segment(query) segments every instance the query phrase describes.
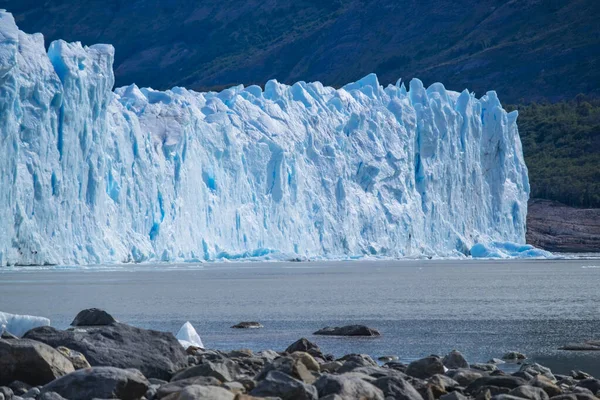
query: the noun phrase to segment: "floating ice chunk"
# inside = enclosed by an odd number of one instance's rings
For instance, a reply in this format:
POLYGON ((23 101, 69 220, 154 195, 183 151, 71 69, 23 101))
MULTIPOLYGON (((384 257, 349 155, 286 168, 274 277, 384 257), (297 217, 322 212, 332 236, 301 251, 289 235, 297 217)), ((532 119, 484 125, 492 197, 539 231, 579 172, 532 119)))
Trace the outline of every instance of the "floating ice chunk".
POLYGON ((193 346, 204 348, 204 346, 200 337, 191 323, 188 321, 183 324, 176 336, 182 346, 187 349, 188 347, 193 346))
POLYGON ((509 242, 500 242, 495 241, 488 243, 478 243, 473 246, 470 251, 473 258, 554 258, 553 254, 547 251, 536 248, 533 246, 525 244, 520 244, 509 242))
POLYGON ((51 321, 47 318, 27 315, 19 315, 6 313, 0 311, 0 333, 6 331, 16 336, 21 336, 31 329, 42 326, 49 326, 51 321))

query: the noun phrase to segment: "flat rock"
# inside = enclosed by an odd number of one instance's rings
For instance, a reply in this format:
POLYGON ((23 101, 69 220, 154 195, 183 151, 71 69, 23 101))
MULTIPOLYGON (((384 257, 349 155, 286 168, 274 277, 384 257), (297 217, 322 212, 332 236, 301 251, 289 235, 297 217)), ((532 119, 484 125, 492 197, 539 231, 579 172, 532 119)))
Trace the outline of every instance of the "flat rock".
POLYGON ((111 367, 93 367, 86 369, 78 370, 49 383, 41 388, 41 393, 54 392, 70 400, 87 400, 97 398, 105 399, 116 398, 123 400, 133 400, 141 398, 145 394, 150 384, 140 371, 132 369, 123 369, 111 367))
POLYGON ((244 321, 232 326, 231 328, 238 329, 254 329, 263 328, 264 326, 258 322, 252 321, 244 321))
POLYGON ((99 326, 115 324, 117 320, 105 311, 97 308, 90 308, 79 312, 70 325, 75 327, 82 326, 99 326))
POLYGON ((444 366, 441 359, 436 356, 430 356, 411 362, 406 370, 406 374, 420 379, 426 379, 431 377, 436 374, 444 374, 445 372, 444 366))
POLYGON ((174 373, 188 366, 186 353, 172 333, 147 330, 120 323, 116 323, 106 326, 95 326, 84 329, 76 329, 63 331, 50 327, 42 327, 33 329, 26 333, 25 337, 56 347, 63 346, 69 349, 77 351, 83 354, 91 366, 111 366, 119 368, 134 368, 140 370, 146 377, 169 380, 174 373))
POLYGON ((7 385, 17 380, 25 382, 31 385, 42 385, 62 376, 74 371, 72 363, 61 353, 46 344, 26 339, 0 339, 0 385, 7 385))
POLYGON ((313 333, 316 335, 345 336, 362 336, 373 337, 381 335, 379 331, 375 329, 362 325, 347 325, 349 326, 335 327, 325 327, 313 333))
POLYGON ((270 371, 265 377, 264 379, 258 382, 256 387, 250 392, 251 395, 261 397, 278 397, 284 400, 316 400, 319 396, 315 387, 304 383, 280 371, 270 371))
POLYGON ((549 400, 548 394, 541 388, 528 385, 522 385, 510 391, 509 394, 510 395, 530 400, 549 400))
MULTIPOLYGON (((384 400, 384 395, 381 389, 361 378, 359 374, 347 373, 349 374, 338 375, 324 374, 316 381, 314 385, 317 389, 320 398, 336 395, 344 399, 379 400, 384 400)), ((375 383, 377 380, 373 380, 375 383)))

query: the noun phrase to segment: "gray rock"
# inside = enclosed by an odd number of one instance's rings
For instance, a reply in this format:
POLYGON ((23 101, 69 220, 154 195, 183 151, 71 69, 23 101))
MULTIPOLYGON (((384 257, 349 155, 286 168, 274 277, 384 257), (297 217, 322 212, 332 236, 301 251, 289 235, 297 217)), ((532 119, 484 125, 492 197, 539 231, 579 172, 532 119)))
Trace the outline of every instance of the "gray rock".
POLYGON ((79 352, 69 349, 63 346, 56 347, 56 349, 71 361, 75 370, 87 368, 91 367, 91 366, 83 354, 79 352))
POLYGON ((444 357, 442 361, 443 365, 449 369, 469 368, 469 364, 461 353, 457 350, 453 350, 448 354, 444 357))
POLYGON ((351 362, 356 364, 359 366, 379 366, 369 355, 363 354, 357 354, 353 353, 345 355, 336 361, 351 362))
POLYGON ((506 362, 504 360, 496 358, 493 358, 488 361, 489 364, 505 364, 506 362))
POLYGON ((288 353, 292 353, 297 351, 306 352, 313 356, 318 358, 325 359, 325 357, 318 345, 310 342, 307 338, 302 338, 292 344, 284 351, 288 353))
POLYGON ((533 375, 525 371, 518 371, 510 375, 514 376, 519 377, 528 381, 532 380, 534 377, 533 375))
POLYGON ((578 400, 577 396, 576 396, 573 394, 561 394, 563 395, 559 395, 551 397, 550 400, 578 400))
POLYGON ((445 375, 439 374, 437 374, 429 378, 428 382, 433 385, 437 386, 441 388, 445 391, 449 391, 461 385, 458 382, 451 378, 445 375))
POLYGON ((556 381, 556 379, 549 368, 543 366, 537 363, 533 363, 531 364, 523 364, 519 370, 526 372, 534 376, 542 375, 546 377, 552 381, 556 381))
POLYGON ((5 398, 4 394, 0 393, 0 400, 5 400, 5 398))
POLYGON ((524 385, 516 388, 509 392, 509 396, 510 395, 530 400, 549 400, 548 394, 541 388, 528 385, 524 385))
POLYGON ((436 374, 444 374, 445 370, 440 358, 436 356, 430 356, 411 362, 406 370, 406 374, 420 379, 426 379, 436 374))
POLYGON ((405 380, 398 377, 389 376, 387 377, 382 377, 376 380, 373 385, 380 389, 385 397, 400 400, 423 400, 423 398, 419 392, 409 383, 405 380))
POLYGON ((166 400, 233 400, 236 396, 229 391, 223 388, 212 386, 191 385, 186 387, 179 392, 171 394, 163 399, 166 400))
MULTIPOLYGON (((286 374, 307 384, 311 384, 315 381, 318 374, 313 374, 313 371, 318 372, 312 365, 310 370, 301 358, 288 356, 286 357, 281 357, 275 360, 271 363, 265 366, 265 368, 256 376, 256 380, 260 381, 266 378, 269 373, 273 371, 278 371, 286 374)), ((302 353, 296 352, 295 354, 304 354, 308 355, 308 353, 302 353)))
POLYGON ((456 370, 450 370, 445 374, 450 377, 461 385, 465 387, 469 385, 477 379, 486 375, 482 372, 484 371, 469 369, 460 369, 456 370))
POLYGON ((324 397, 330 395, 337 395, 345 399, 378 400, 384 400, 383 392, 377 387, 361 378, 353 373, 348 374, 340 375, 323 374, 314 384, 318 391, 319 397, 324 397))
MULTIPOLYGON (((5 340, 14 339, 19 339, 19 337, 7 331, 2 331, 1 335, 0 336, 1 339, 7 339, 5 340)), ((1 326, 0 328, 2 328, 1 326)))
POLYGON ((79 370, 64 376, 43 386, 41 390, 42 393, 55 392, 64 397, 70 400, 87 400, 95 398, 117 398, 123 400, 134 400, 144 396, 149 386, 149 383, 139 370, 130 369, 126 370, 112 367, 91 367, 93 368, 79 370))
POLYGON ((574 379, 580 380, 592 378, 594 377, 585 372, 578 370, 572 370, 570 374, 574 379))
POLYGON ((263 358, 266 362, 271 362, 277 358, 280 357, 280 354, 272 350, 264 350, 257 353, 256 352, 256 356, 263 358))
POLYGON ((523 354, 515 351, 511 351, 506 353, 505 353, 502 358, 503 360, 507 360, 512 361, 522 360, 526 359, 526 356, 523 354))
POLYGON ((389 362, 384 364, 384 367, 396 370, 402 372, 406 372, 408 366, 405 364, 401 362, 395 361, 391 362, 389 362))
POLYGON ((577 387, 582 387, 590 390, 593 394, 597 394, 600 390, 600 380, 592 378, 588 378, 590 379, 585 379, 580 381, 577 385, 577 387))
POLYGON ((393 356, 390 355, 386 356, 382 356, 378 357, 378 361, 383 362, 389 362, 396 361, 400 358, 397 356, 393 356))
POLYGON ((235 394, 243 394, 247 391, 245 387, 242 383, 238 382, 226 382, 222 384, 222 387, 226 389, 235 394))
POLYGON ((30 384, 17 380, 10 383, 9 386, 13 393, 13 397, 20 396, 24 394, 32 388, 32 384, 31 386, 30 384))
POLYGON ((31 340, 25 339, 10 340, 0 339, 0 385, 7 385, 16 380, 22 381, 32 385, 42 385, 62 376, 74 371, 72 363, 63 355, 48 345, 31 340))
POLYGON ((13 393, 12 389, 6 386, 0 386, 0 394, 2 394, 4 396, 5 400, 11 400, 13 396, 14 393, 13 393))
POLYGON ((91 308, 79 312, 70 325, 75 327, 88 326, 97 326, 110 325, 117 322, 117 320, 104 310, 99 309, 95 308, 91 308))
POLYGON ((156 398, 161 399, 173 393, 177 393, 182 391, 185 387, 194 385, 205 386, 219 386, 223 383, 215 377, 195 376, 197 377, 193 377, 167 383, 159 386, 156 392, 156 398))
POLYGON ((244 375, 239 365, 235 362, 229 359, 225 359, 223 360, 217 360, 213 362, 206 362, 183 370, 179 372, 172 377, 171 381, 177 381, 189 378, 201 376, 208 377, 214 377, 222 382, 233 381, 240 377, 244 376, 244 375))
POLYGON ((37 398, 40 394, 40 390, 38 387, 34 387, 30 389, 22 396, 24 399, 29 398, 37 398))
POLYGON ((375 329, 362 325, 347 325, 349 326, 335 327, 326 327, 319 330, 312 334, 319 335, 344 336, 363 336, 372 337, 381 335, 379 331, 375 329))
POLYGON ((523 398, 508 394, 497 394, 499 395, 494 395, 492 398, 492 400, 522 400, 523 398))
POLYGON ((258 382, 257 386, 249 393, 252 395, 262 397, 274 396, 279 397, 283 400, 316 400, 318 397, 317 390, 314 386, 306 384, 282 372, 276 371, 270 371, 263 380, 258 382))
POLYGON ((252 321, 244 321, 232 326, 231 328, 236 329, 252 329, 263 328, 264 326, 258 322, 252 321))
POLYGON ((546 377, 542 375, 538 375, 529 382, 530 385, 541 388, 551 397, 557 396, 563 393, 562 389, 546 377))
POLYGON ((46 393, 41 394, 38 400, 67 400, 56 392, 48 392, 46 393))
POLYGON ((462 394, 456 391, 454 391, 452 392, 447 394, 440 397, 440 400, 468 400, 468 398, 462 394))
POLYGON ((498 370, 498 368, 496 364, 492 363, 474 363, 470 365, 470 369, 474 369, 486 372, 493 372, 498 370))
POLYGON ((321 371, 332 373, 336 372, 343 365, 341 362, 337 361, 333 361, 322 364, 320 367, 321 371))
MULTIPOLYGON (((512 376, 486 376, 477 379, 469 385, 466 389, 466 393, 477 393, 483 387, 494 387, 503 388, 511 390, 519 386, 526 385, 528 383, 524 379, 512 376)), ((492 390, 492 395, 496 394, 492 390)))
POLYGON ((89 327, 84 330, 80 329, 62 331, 51 327, 41 327, 33 329, 26 333, 24 337, 48 344, 53 347, 63 346, 67 348, 82 353, 92 366, 111 366, 121 368, 134 368, 139 370, 147 377, 169 380, 174 373, 187 366, 187 354, 174 336, 170 333, 143 329, 119 323, 113 323, 113 325, 89 327))

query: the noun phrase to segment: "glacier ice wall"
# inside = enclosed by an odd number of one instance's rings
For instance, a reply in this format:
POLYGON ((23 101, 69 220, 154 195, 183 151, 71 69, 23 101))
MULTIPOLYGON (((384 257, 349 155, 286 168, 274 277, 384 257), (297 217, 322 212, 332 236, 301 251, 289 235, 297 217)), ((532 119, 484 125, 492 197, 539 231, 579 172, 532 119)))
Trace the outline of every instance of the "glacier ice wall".
POLYGON ((52 42, 46 52, 42 35, 19 32, 11 14, 0 11, 0 264, 101 263, 153 260, 203 260, 279 254, 302 257, 403 256, 468 254, 470 247, 477 242, 504 241, 524 243, 528 180, 516 124, 517 112, 505 113, 494 91, 478 99, 471 93, 447 91, 439 82, 425 89, 419 80, 411 80, 408 91, 400 83, 383 88, 373 74, 337 90, 320 84, 299 82, 290 87, 271 80, 265 86, 235 87, 216 93, 199 93, 179 87, 163 92, 131 86, 113 90, 113 46, 105 45, 83 47, 80 43, 52 42))

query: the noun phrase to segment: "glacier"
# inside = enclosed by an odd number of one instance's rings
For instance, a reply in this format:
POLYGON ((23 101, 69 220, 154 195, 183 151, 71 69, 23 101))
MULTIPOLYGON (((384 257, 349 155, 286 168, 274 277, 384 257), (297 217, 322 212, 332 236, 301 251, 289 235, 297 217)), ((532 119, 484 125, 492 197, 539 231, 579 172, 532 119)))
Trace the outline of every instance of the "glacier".
POLYGON ((43 35, 20 32, 10 12, 0 12, 0 265, 88 264, 157 261, 195 261, 257 257, 319 258, 469 256, 473 245, 500 242, 524 244, 529 182, 516 122, 517 112, 506 113, 493 90, 479 98, 466 90, 460 93, 447 90, 438 82, 426 88, 419 79, 383 87, 373 74, 336 90, 318 82, 287 85, 271 80, 263 86, 237 86, 218 92, 201 93, 177 87, 163 92, 131 85, 113 90, 113 46, 101 44, 89 46, 57 40, 45 48, 43 35))
POLYGON ((42 326, 50 326, 50 321, 48 318, 28 315, 20 315, 12 314, 0 311, 0 335, 6 331, 9 333, 19 337, 23 335, 28 331, 34 328, 42 326))

